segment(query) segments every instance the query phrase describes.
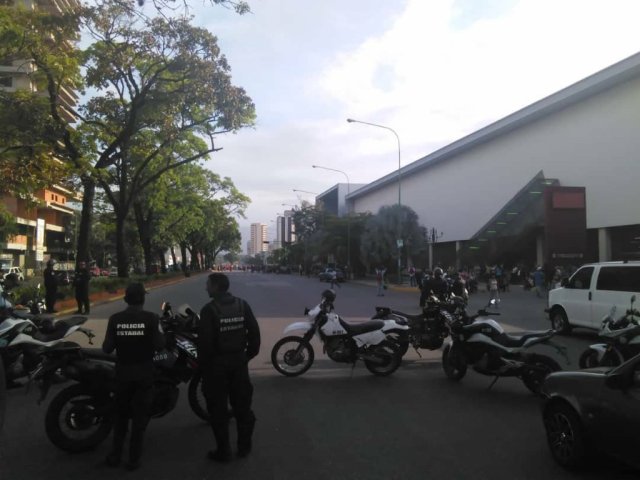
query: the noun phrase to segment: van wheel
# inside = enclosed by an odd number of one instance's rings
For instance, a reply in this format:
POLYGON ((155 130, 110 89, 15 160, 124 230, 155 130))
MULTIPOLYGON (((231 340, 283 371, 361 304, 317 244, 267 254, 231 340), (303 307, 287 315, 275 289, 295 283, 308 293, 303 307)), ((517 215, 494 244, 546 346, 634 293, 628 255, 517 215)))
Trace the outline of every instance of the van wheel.
POLYGON ((552 328, 560 334, 566 335, 570 333, 572 328, 568 321, 567 317, 564 311, 560 309, 557 309, 552 312, 551 318, 552 328))

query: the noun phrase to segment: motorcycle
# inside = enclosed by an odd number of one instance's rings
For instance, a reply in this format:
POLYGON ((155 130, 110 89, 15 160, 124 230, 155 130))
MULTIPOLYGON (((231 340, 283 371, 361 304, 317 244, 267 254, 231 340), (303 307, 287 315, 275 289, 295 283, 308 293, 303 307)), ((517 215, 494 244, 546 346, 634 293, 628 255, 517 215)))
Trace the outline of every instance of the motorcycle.
MULTIPOLYGON (((451 315, 446 316, 451 333, 451 341, 443 349, 442 364, 446 375, 449 379, 458 381, 465 376, 469 364, 480 374, 496 377, 489 387, 490 389, 500 377, 516 377, 521 379, 526 387, 535 394, 539 394, 544 380, 549 373, 560 370, 560 365, 550 357, 535 353, 529 353, 528 349, 534 345, 543 344, 551 346, 569 362, 565 347, 554 343, 550 339, 557 333, 553 330, 525 333, 518 335, 511 335, 506 333, 499 323, 489 317, 489 312, 481 308, 476 315, 468 316, 465 311, 455 317, 451 315)), ((487 306, 495 305, 495 298, 487 306)))
MULTIPOLYGON (((60 449, 73 453, 88 451, 94 448, 106 439, 112 429, 115 409, 114 395, 115 387, 115 356, 96 349, 86 349, 74 344, 67 344, 48 349, 42 353, 46 360, 32 378, 40 384, 40 403, 46 398, 51 386, 53 372, 59 371, 67 378, 76 382, 60 391, 52 398, 46 411, 45 422, 46 433, 51 442, 60 449)), ((193 337, 198 315, 186 305, 179 308, 175 315, 169 303, 164 303, 162 309, 161 324, 165 333, 166 345, 164 349, 156 353, 153 359, 156 370, 154 382, 154 396, 151 411, 151 418, 163 417, 175 408, 179 395, 179 384, 189 383, 189 404, 196 415, 205 420, 209 418, 198 394, 201 390, 201 377, 198 372, 197 353, 193 337)))
POLYGON ((408 326, 399 324, 393 320, 374 320, 357 324, 348 323, 334 312, 335 291, 325 290, 322 294, 321 302, 311 310, 304 309, 308 320, 294 323, 285 328, 284 334, 299 330, 303 331, 303 336, 285 336, 276 343, 271 352, 271 360, 274 367, 281 374, 289 377, 298 376, 306 372, 313 363, 315 355, 310 342, 311 338, 317 334, 323 344, 323 349, 334 362, 354 364, 359 359, 363 360, 366 368, 372 373, 379 376, 390 375, 399 367, 401 360, 397 345, 389 336, 408 331, 408 326))
POLYGON ((633 307, 636 298, 635 294, 631 298, 631 307, 618 319, 614 318, 616 307, 614 306, 608 315, 604 317, 601 328, 597 335, 603 339, 604 343, 590 345, 581 355, 579 359, 579 365, 581 369, 602 366, 617 366, 636 355, 640 352, 640 312, 633 307))
POLYGON ((376 307, 376 313, 371 319, 394 320, 398 323, 409 327, 408 331, 398 335, 395 339, 398 344, 400 355, 404 356, 408 350, 409 346, 413 346, 420 357, 419 349, 435 350, 441 347, 445 339, 449 334, 449 328, 445 316, 446 312, 452 313, 465 306, 466 302, 464 298, 452 295, 446 301, 442 301, 436 296, 429 297, 420 314, 409 314, 386 307, 376 307))
POLYGON ((41 361, 41 351, 61 342, 75 332, 82 332, 88 337, 90 342, 94 335, 92 331, 81 326, 88 320, 83 316, 76 316, 60 320, 54 323, 50 317, 37 315, 13 309, 13 305, 7 297, 2 296, 0 300, 4 318, 0 323, 0 352, 5 368, 6 381, 12 384, 19 378, 26 377, 37 368, 41 361))

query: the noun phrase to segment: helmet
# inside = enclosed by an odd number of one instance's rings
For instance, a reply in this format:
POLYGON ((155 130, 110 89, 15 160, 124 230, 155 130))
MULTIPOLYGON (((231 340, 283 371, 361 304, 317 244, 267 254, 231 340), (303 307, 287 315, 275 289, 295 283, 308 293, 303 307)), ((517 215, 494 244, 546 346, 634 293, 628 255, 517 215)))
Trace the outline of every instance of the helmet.
POLYGON ((327 289, 322 292, 322 299, 329 303, 333 303, 335 301, 336 295, 334 291, 330 289, 327 289))
POLYGON ((433 273, 435 278, 442 278, 442 277, 444 273, 441 267, 436 267, 433 273))

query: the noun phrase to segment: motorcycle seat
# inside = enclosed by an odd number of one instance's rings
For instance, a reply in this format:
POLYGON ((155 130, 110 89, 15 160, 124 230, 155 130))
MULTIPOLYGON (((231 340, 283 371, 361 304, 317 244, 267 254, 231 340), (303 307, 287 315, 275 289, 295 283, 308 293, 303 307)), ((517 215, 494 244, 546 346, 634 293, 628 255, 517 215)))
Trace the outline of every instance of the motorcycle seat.
POLYGON ((546 330, 548 331, 530 332, 519 335, 501 334, 496 340, 501 344, 507 347, 514 348, 521 347, 528 343, 539 343, 530 341, 536 339, 542 341, 552 337, 556 332, 553 330, 546 330))
POLYGON ((360 323, 348 323, 342 319, 339 320, 341 324, 350 335, 358 335, 369 332, 382 329, 385 323, 381 320, 372 320, 360 323))

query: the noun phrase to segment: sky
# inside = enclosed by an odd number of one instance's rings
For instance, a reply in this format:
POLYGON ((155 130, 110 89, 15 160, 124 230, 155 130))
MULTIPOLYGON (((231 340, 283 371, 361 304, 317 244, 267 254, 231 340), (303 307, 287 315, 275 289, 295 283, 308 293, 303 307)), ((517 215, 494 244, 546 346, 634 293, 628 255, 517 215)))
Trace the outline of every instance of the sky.
POLYGON ((345 120, 351 118, 392 128, 400 138, 401 164, 405 166, 489 124, 640 51, 638 28, 640 1, 634 0, 248 0, 253 13, 240 16, 225 8, 201 5, 193 10, 194 23, 213 32, 231 66, 234 85, 243 86, 256 105, 256 126, 217 138, 217 147, 223 147, 204 165, 219 174, 231 178, 240 191, 252 198, 244 219, 238 218, 243 238, 242 247, 245 252, 251 223, 267 224, 269 241, 274 239, 276 215, 305 200, 313 203, 315 195, 292 190, 321 193, 338 183, 369 183, 398 169, 398 142, 391 131, 345 120), (340 170, 344 173, 311 168, 313 164, 340 170))

